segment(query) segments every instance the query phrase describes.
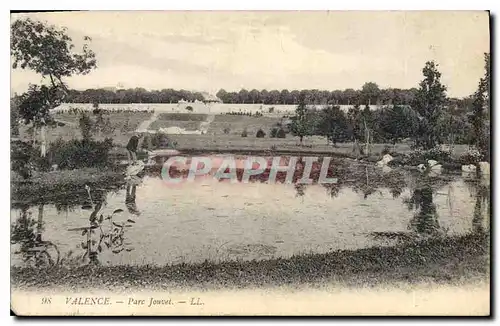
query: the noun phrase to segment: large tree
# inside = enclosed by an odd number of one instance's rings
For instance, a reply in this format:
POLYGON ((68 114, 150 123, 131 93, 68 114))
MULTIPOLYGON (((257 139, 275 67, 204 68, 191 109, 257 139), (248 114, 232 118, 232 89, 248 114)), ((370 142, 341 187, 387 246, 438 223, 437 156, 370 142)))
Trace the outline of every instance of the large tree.
POLYGON ((290 127, 291 132, 296 136, 298 136, 300 140, 301 145, 304 137, 310 135, 312 132, 312 121, 308 118, 310 118, 308 114, 308 109, 306 105, 306 100, 305 96, 301 93, 298 106, 296 107, 295 114, 291 119, 292 121, 290 127))
POLYGON ((372 82, 366 82, 362 87, 361 92, 361 96, 364 103, 365 104, 369 105, 374 104, 376 104, 378 100, 380 95, 380 91, 379 87, 376 83, 372 82))
POLYGON ((490 55, 485 53, 485 75, 480 79, 477 90, 473 96, 473 104, 472 102, 473 113, 471 117, 471 121, 473 128, 473 143, 480 151, 483 159, 489 161, 490 157, 490 130, 489 126, 490 120, 490 55))
POLYGON ((384 138, 391 141, 395 145, 399 141, 405 138, 412 137, 414 134, 414 126, 418 123, 418 119, 413 113, 411 109, 407 107, 397 105, 386 107, 381 109, 379 115, 379 120, 380 128, 383 133, 384 138))
POLYGON ((327 137, 328 140, 335 146, 338 141, 345 141, 349 136, 349 130, 348 121, 345 113, 341 110, 339 106, 330 105, 322 110, 323 118, 320 125, 321 134, 327 137))
POLYGON ((438 70, 438 64, 432 61, 428 61, 422 71, 424 78, 419 84, 419 88, 416 92, 412 107, 418 114, 420 119, 417 145, 418 145, 427 149, 433 148, 437 143, 439 134, 438 127, 438 121, 446 103, 446 87, 440 82, 441 74, 438 70))
POLYGON ((27 18, 14 21, 11 27, 11 46, 12 68, 29 69, 41 75, 48 83, 40 86, 31 85, 28 91, 21 96, 20 108, 19 113, 26 123, 32 123, 35 128, 44 127, 50 120, 49 110, 59 105, 69 91, 62 79, 77 74, 86 74, 96 67, 95 54, 88 47, 89 37, 85 36, 82 50, 78 52, 73 51, 75 47, 65 28, 60 28, 27 18))

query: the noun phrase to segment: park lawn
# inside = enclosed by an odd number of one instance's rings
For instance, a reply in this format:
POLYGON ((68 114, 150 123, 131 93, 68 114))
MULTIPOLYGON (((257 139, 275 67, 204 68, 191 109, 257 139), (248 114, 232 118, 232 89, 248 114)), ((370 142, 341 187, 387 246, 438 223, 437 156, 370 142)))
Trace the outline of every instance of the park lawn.
POLYGON ((262 117, 238 115, 215 115, 214 119, 209 126, 208 130, 208 134, 214 134, 218 136, 225 134, 224 130, 226 129, 232 135, 240 136, 245 129, 249 137, 254 137, 259 129, 262 129, 268 136, 272 128, 276 127, 278 123, 283 123, 283 119, 276 117, 262 117))
POLYGON ((160 128, 179 127, 179 128, 191 131, 199 130, 200 128, 201 122, 197 121, 184 121, 162 120, 155 120, 149 127, 150 130, 159 130, 160 128))
MULTIPOLYGON (((246 150, 283 152, 310 153, 323 153, 339 154, 345 156, 353 156, 353 142, 337 143, 335 147, 331 143, 327 144, 326 138, 317 136, 305 137, 301 146, 298 136, 297 138, 289 135, 285 138, 258 138, 254 136, 242 137, 240 135, 230 134, 213 135, 207 134, 203 135, 169 135, 169 138, 177 142, 177 150, 198 150, 215 151, 246 150)), ((410 144, 405 143, 400 143, 395 146, 391 144, 371 144, 371 155, 381 156, 384 149, 388 148, 390 151, 403 154, 411 152, 410 144)), ((468 145, 456 145, 454 150, 453 157, 457 158, 462 154, 467 151, 468 145)))
MULTIPOLYGON (((302 146, 298 138, 287 134, 285 138, 270 138, 270 130, 285 120, 278 117, 261 117, 218 114, 214 116, 214 120, 210 123, 207 134, 200 135, 186 134, 168 135, 168 137, 177 143, 177 149, 184 151, 241 151, 250 150, 295 153, 306 153, 337 154, 343 156, 353 156, 353 143, 338 143, 335 147, 328 143, 326 138, 317 136, 305 137, 302 146), (266 136, 262 138, 256 138, 256 131, 261 128, 266 132, 266 136), (246 129, 248 137, 241 137, 241 132, 246 129)), ((112 138, 120 155, 126 155, 123 149, 140 123, 151 118, 152 112, 104 112, 104 119, 109 117, 115 130, 108 134, 97 134, 93 136, 96 140, 102 140, 108 137, 112 138)), ((209 117, 205 114, 181 113, 160 113, 157 120, 151 124, 150 129, 176 126, 190 130, 198 129, 200 123, 209 117)), ((82 137, 78 125, 79 116, 71 113, 56 113, 53 117, 69 123, 65 125, 47 129, 47 139, 50 144, 60 138, 67 140, 82 137)), ((371 148, 371 155, 379 157, 384 149, 397 153, 407 153, 411 151, 409 144, 405 143, 400 143, 395 146, 388 144, 373 144, 371 148)), ((32 140, 27 126, 21 125, 20 130, 20 139, 25 140, 32 140)), ((452 157, 457 158, 468 149, 468 145, 456 145, 452 157)))
POLYGON ((193 288, 209 289, 246 288, 277 286, 324 286, 329 283, 334 286, 361 287, 380 285, 385 286, 400 284, 461 284, 478 281, 490 283, 489 234, 478 234, 459 235, 413 242, 392 246, 377 246, 363 249, 334 251, 323 254, 304 254, 266 260, 209 262, 193 264, 155 265, 138 266, 134 265, 109 266, 57 267, 46 270, 18 267, 11 267, 11 284, 17 289, 43 288, 100 289, 128 290, 137 288, 144 289, 167 290, 193 288))

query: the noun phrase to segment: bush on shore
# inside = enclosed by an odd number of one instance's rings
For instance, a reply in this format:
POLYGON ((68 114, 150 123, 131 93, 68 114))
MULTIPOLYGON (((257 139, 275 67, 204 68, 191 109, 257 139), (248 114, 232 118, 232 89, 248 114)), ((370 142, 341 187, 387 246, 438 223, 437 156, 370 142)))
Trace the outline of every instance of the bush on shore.
POLYGON ((90 167, 104 167, 109 165, 108 154, 113 145, 112 138, 107 138, 103 141, 98 141, 90 139, 76 139, 68 141, 64 141, 60 139, 50 145, 47 157, 49 161, 50 165, 57 164, 60 169, 72 169, 90 167))
POLYGON ((263 138, 267 135, 266 134, 262 129, 259 129, 256 134, 256 137, 259 138, 263 138))
POLYGON ((284 129, 282 128, 280 128, 277 132, 276 137, 279 138, 286 138, 286 133, 284 129))
POLYGON ((451 152, 443 150, 439 148, 433 148, 428 150, 416 150, 411 152, 406 156, 406 160, 412 165, 426 164, 428 160, 435 160, 441 163, 446 163, 451 161, 451 152))

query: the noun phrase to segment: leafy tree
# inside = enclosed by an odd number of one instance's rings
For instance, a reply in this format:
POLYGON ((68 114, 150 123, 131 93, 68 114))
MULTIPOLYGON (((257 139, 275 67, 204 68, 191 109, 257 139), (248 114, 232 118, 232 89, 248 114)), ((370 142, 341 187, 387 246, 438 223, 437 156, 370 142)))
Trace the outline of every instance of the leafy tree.
POLYGON ((370 105, 376 103, 377 103, 378 99, 380 95, 380 91, 379 87, 376 83, 372 82, 367 82, 362 86, 361 93, 362 100, 363 100, 365 104, 370 105))
POLYGON ((338 141, 343 141, 348 139, 349 128, 347 118, 344 112, 340 108, 339 106, 329 106, 322 110, 323 118, 320 126, 321 134, 327 137, 328 140, 332 142, 335 147, 338 141))
POLYGON ((283 89, 280 94, 281 104, 291 104, 291 96, 290 92, 286 89, 283 89))
POLYGON ((410 113, 410 109, 405 107, 396 105, 396 106, 387 107, 382 109, 379 116, 380 122, 379 120, 380 128, 383 132, 386 139, 390 140, 394 144, 399 141, 405 138, 413 136, 413 129, 415 124, 418 123, 418 119, 410 113))
POLYGON ((473 127, 473 142, 481 152, 482 158, 489 161, 490 157, 490 132, 486 125, 486 121, 489 121, 490 111, 490 55, 485 53, 485 73, 484 77, 480 79, 478 88, 473 97, 473 101, 472 105, 473 113, 471 118, 471 122, 473 127))
POLYGON ((91 139, 92 132, 93 128, 93 122, 89 115, 86 113, 82 113, 80 118, 79 121, 79 126, 82 136, 83 140, 87 140, 91 139))
POLYGON ((241 89, 238 94, 238 103, 248 103, 249 101, 249 92, 247 90, 243 89, 241 89))
POLYGON ((295 111, 295 116, 290 119, 292 120, 291 127, 291 131, 294 135, 299 137, 301 145, 303 141, 303 137, 311 134, 312 130, 311 122, 308 118, 307 109, 305 101, 305 96, 301 94, 300 102, 295 111))
POLYGON ((266 104, 280 104, 280 100, 281 96, 280 92, 277 90, 272 90, 269 94, 268 103, 266 104))
POLYGON ((91 38, 84 36, 84 44, 81 52, 73 52, 74 46, 71 39, 66 33, 66 28, 60 28, 27 18, 14 21, 11 27, 11 56, 13 61, 12 68, 30 69, 42 76, 49 79, 49 86, 44 85, 38 86, 31 85, 28 91, 21 96, 20 113, 26 124, 32 123, 35 128, 44 126, 51 121, 49 110, 59 105, 64 98, 69 93, 62 79, 77 74, 86 74, 96 67, 95 55, 89 48, 87 42, 91 38))
POLYGON ((438 140, 438 120, 446 103, 446 87, 440 83, 441 74, 438 70, 438 65, 432 61, 428 61, 422 71, 425 78, 419 84, 420 88, 417 90, 412 107, 418 113, 420 118, 419 129, 419 139, 417 139, 417 146, 422 146, 426 149, 434 148, 438 140))
POLYGON ((254 89, 249 92, 249 99, 252 104, 258 103, 261 102, 260 97, 260 92, 258 90, 254 89))
POLYGON ((348 109, 347 117, 350 131, 349 133, 353 140, 356 141, 362 138, 362 128, 363 128, 361 120, 361 112, 360 108, 358 104, 357 104, 348 109))
POLYGON ((277 137, 278 129, 279 128, 273 127, 270 132, 270 138, 275 138, 277 137))
MULTIPOLYGON (((66 33, 66 28, 58 29, 57 27, 33 20, 27 19, 16 20, 11 26, 11 55, 13 58, 13 68, 30 69, 41 75, 45 78, 49 78, 52 87, 66 89, 62 79, 77 74, 87 74, 96 67, 95 53, 89 49, 88 44, 85 42, 80 53, 73 52, 74 46, 71 39, 66 33)), ((85 36, 83 41, 91 41, 90 37, 85 36)))
POLYGON ((264 138, 266 134, 262 129, 259 129, 256 134, 256 137, 259 138, 264 138))
POLYGON ((343 93, 343 104, 350 105, 355 104, 359 104, 360 102, 360 100, 359 91, 349 88, 350 89, 346 89, 343 93))
POLYGON ((216 94, 216 96, 220 99, 225 103, 228 103, 228 95, 227 91, 223 90, 225 89, 220 89, 216 94))
POLYGON ((19 98, 16 96, 10 100, 10 126, 11 136, 18 136, 19 134, 19 126, 18 122, 19 118, 19 98))

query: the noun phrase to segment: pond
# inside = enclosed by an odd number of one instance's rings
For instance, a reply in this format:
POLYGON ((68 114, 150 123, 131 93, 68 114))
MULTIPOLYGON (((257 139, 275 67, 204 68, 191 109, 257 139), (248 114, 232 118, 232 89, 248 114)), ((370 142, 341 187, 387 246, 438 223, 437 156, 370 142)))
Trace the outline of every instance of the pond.
POLYGON ((75 200, 70 193, 54 201, 34 206, 18 205, 11 207, 11 265, 20 265, 31 263, 52 265, 57 261, 69 265, 79 265, 91 261, 106 265, 158 265, 215 261, 265 259, 311 253, 322 253, 334 250, 353 249, 396 244, 402 239, 411 237, 442 236, 467 233, 489 228, 489 185, 474 179, 446 173, 436 176, 396 169, 389 171, 352 161, 341 160, 335 162, 343 168, 337 171, 338 183, 327 185, 268 184, 264 182, 232 183, 207 179, 173 186, 157 175, 147 175, 129 181, 126 186, 115 191, 89 190, 75 200), (70 205, 64 204, 69 197, 73 198, 70 205))

